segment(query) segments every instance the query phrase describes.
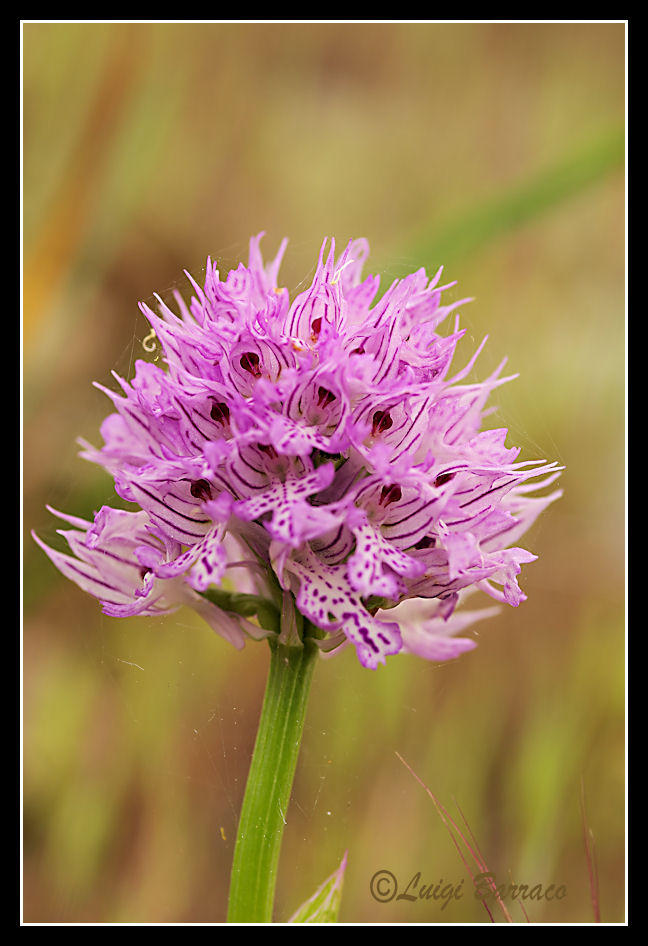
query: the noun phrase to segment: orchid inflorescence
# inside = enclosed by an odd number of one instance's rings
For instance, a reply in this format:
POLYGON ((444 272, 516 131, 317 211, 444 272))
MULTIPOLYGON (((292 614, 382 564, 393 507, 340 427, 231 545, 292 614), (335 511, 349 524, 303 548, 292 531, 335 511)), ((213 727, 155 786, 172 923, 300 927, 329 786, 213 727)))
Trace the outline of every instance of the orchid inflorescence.
POLYGON ((102 507, 91 521, 56 512, 72 529, 60 530, 74 555, 63 554, 35 538, 62 573, 100 600, 104 613, 114 616, 158 615, 189 604, 238 649, 249 636, 256 639, 285 633, 287 604, 298 621, 315 629, 320 650, 331 654, 351 642, 363 666, 374 669, 390 655, 407 651, 435 661, 453 658, 475 646, 474 639, 456 634, 494 609, 457 610, 460 600, 476 590, 516 607, 525 598, 516 581, 522 566, 536 556, 514 544, 559 493, 536 497, 529 494, 559 476, 557 464, 540 461, 518 462, 519 449, 505 446, 506 429, 481 429, 490 392, 511 378, 502 376, 503 363, 481 384, 466 381, 486 339, 461 370, 450 373, 455 350, 463 334, 455 311, 453 328, 444 336, 439 328, 466 299, 442 306, 441 270, 430 280, 423 268, 394 283, 378 298, 379 276, 360 276, 369 249, 365 240, 351 241, 336 261, 334 241, 323 243, 312 285, 293 299, 276 282, 286 240, 271 263, 263 264, 260 235, 250 241, 249 261, 221 278, 215 263, 208 259, 203 287, 189 277, 195 293, 188 305, 176 291, 177 315, 158 297, 159 311, 140 305, 160 346, 167 367, 141 359, 130 382, 114 374, 120 393, 101 387, 116 407, 100 427, 104 445, 98 449, 82 440, 82 456, 104 467, 114 478, 116 491, 133 509, 102 507))

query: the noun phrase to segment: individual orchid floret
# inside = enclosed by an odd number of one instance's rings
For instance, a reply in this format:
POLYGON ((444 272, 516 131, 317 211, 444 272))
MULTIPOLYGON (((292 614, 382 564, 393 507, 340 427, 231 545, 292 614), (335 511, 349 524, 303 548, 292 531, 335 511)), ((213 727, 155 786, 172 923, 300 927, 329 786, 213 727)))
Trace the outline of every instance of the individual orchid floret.
POLYGON ((166 614, 183 604, 194 608, 233 645, 277 633, 289 600, 324 653, 352 643, 363 666, 374 668, 401 651, 434 660, 450 659, 475 647, 474 638, 455 636, 493 609, 457 610, 465 596, 476 591, 516 608, 526 598, 518 583, 521 568, 537 557, 517 544, 540 513, 561 494, 530 495, 555 481, 560 468, 544 461, 520 461, 518 448, 506 445, 507 430, 484 427, 492 392, 511 379, 500 366, 480 383, 468 381, 486 339, 456 367, 454 362, 464 336, 457 311, 465 299, 442 305, 441 269, 429 280, 423 268, 394 283, 379 297, 379 276, 361 276, 369 248, 365 240, 351 241, 337 258, 333 241, 323 244, 311 284, 293 299, 277 282, 285 241, 273 261, 263 264, 259 235, 250 241, 249 261, 224 276, 209 259, 202 287, 189 277, 193 293, 188 303, 175 291, 175 312, 159 298, 157 310, 140 306, 162 351, 162 364, 139 360, 130 381, 114 375, 117 390, 98 385, 114 406, 101 428, 102 447, 82 441, 82 456, 106 469, 130 511, 102 508, 92 522, 57 514, 75 528, 62 532, 74 555, 58 552, 37 539, 55 565, 114 616, 166 614))
POLYGON ((179 551, 175 541, 155 537, 145 512, 131 512, 102 507, 92 523, 52 510, 51 512, 76 528, 68 530, 59 530, 73 552, 74 557, 51 548, 34 535, 35 539, 58 569, 82 589, 99 599, 104 613, 113 617, 154 616, 172 613, 183 605, 192 607, 222 636, 240 650, 244 645, 246 632, 258 637, 258 628, 236 615, 227 613, 216 607, 193 589, 206 586, 201 574, 199 555, 194 553, 181 568, 176 567, 180 559, 168 560, 179 551))

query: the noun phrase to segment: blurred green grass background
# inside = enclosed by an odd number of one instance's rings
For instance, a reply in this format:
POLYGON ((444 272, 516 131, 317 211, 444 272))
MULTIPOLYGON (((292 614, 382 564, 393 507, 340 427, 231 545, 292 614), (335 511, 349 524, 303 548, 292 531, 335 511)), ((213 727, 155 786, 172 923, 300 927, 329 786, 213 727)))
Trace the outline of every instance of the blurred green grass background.
POLYGON ((91 382, 111 383, 110 370, 130 376, 148 330, 136 303, 188 287, 183 268, 200 278, 209 254, 226 270, 247 257, 248 237, 264 229, 267 257, 288 236, 282 280, 293 292, 310 280, 322 238, 368 237, 372 250, 368 271, 383 273, 384 284, 421 266, 459 282, 447 297, 469 296, 457 364, 465 363, 485 333, 490 339, 475 372, 482 378, 505 356, 518 379, 498 390, 493 425, 506 426, 523 456, 563 462, 564 498, 543 515, 523 544, 540 556, 521 576, 529 601, 478 627, 479 648, 446 666, 399 656, 374 673, 362 669, 351 651, 318 665, 286 832, 277 893, 277 917, 285 920, 350 851, 340 921, 355 923, 486 922, 484 908, 468 896, 443 911, 435 901, 376 903, 368 881, 378 869, 390 869, 403 885, 419 870, 425 883, 457 882, 468 876, 431 801, 396 756, 397 751, 452 813, 459 804, 499 882, 566 884, 568 895, 560 902, 526 904, 531 922, 592 922, 593 912, 579 803, 582 783, 596 848, 602 921, 625 920, 624 619, 625 33, 624 23, 150 23, 27 23, 23 25, 24 655, 24 919, 28 922, 223 922, 237 819, 263 692, 268 654, 263 644, 236 653, 188 611, 160 621, 103 618, 97 603, 61 577, 28 536, 31 528, 50 541, 56 527, 44 504, 86 517, 114 497, 109 477, 76 457, 76 436, 99 443, 98 426, 111 407, 91 382))

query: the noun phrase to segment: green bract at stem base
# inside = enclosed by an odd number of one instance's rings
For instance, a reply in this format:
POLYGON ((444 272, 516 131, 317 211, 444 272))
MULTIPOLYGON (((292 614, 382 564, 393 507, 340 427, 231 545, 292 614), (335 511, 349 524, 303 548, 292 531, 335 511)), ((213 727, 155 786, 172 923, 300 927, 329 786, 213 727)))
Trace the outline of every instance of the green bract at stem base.
POLYGON ((280 849, 300 746, 314 666, 319 653, 315 638, 318 629, 303 620, 303 636, 295 633, 295 616, 302 624, 300 615, 288 616, 284 607, 284 620, 288 617, 280 635, 269 638, 271 654, 267 685, 240 818, 231 875, 228 915, 228 923, 271 923, 280 849))

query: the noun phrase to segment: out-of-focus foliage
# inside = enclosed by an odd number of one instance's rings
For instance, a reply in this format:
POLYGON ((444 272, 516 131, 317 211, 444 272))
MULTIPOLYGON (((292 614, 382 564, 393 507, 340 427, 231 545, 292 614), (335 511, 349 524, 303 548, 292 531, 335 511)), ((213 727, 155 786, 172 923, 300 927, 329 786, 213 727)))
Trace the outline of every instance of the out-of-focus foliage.
MULTIPOLYGON (((422 265, 431 273, 442 262, 458 293, 476 299, 462 309, 461 365, 486 333, 490 339, 475 371, 483 378, 506 354, 519 379, 499 389, 493 425, 507 426, 525 456, 561 460, 565 497, 545 514, 527 541, 540 558, 522 573, 529 601, 478 627, 479 648, 443 667, 399 656, 375 673, 364 670, 350 652, 318 665, 285 838, 278 889, 278 917, 286 920, 349 849, 340 922, 484 922, 489 918, 469 890, 469 877, 430 799, 395 755, 399 753, 449 811, 459 804, 498 883, 565 884, 566 898, 525 904, 532 922, 590 922, 593 914, 579 800, 583 783, 597 855, 602 921, 624 919, 624 197, 623 150, 625 29, 622 23, 165 24, 29 23, 24 26, 24 525, 57 542, 45 504, 85 517, 115 497, 105 474, 76 458, 76 436, 99 442, 98 426, 111 406, 91 381, 111 384, 110 370, 130 377, 148 332, 136 302, 190 289, 181 270, 200 276, 208 254, 226 270, 246 256, 248 236, 265 229, 268 254, 288 235, 283 281, 294 292, 308 281, 322 238, 367 236, 373 250, 369 268, 389 280, 422 265), (462 901, 376 901, 369 880, 382 868, 392 872, 403 888, 419 871, 424 885, 465 881, 462 901)), ((237 654, 188 611, 160 621, 102 618, 97 603, 62 578, 27 536, 24 547, 24 917, 27 922, 223 922, 236 823, 263 693, 268 654, 263 643, 237 654)))

